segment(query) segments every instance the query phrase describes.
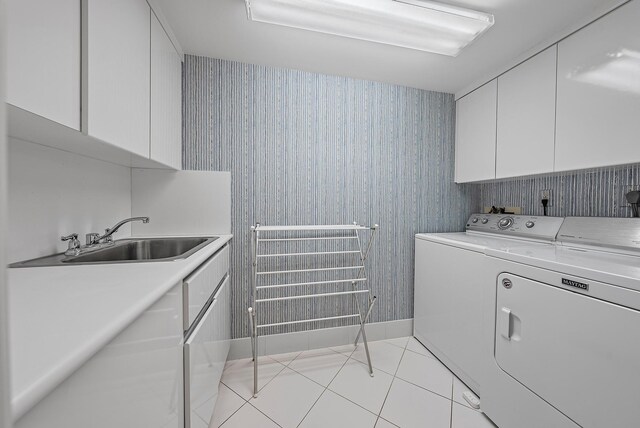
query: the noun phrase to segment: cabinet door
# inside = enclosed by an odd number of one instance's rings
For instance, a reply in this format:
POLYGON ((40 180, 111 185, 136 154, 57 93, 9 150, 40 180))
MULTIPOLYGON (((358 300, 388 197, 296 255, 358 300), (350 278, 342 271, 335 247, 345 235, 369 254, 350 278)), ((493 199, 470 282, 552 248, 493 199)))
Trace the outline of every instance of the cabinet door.
POLYGON ((89 135, 142 156, 149 158, 150 88, 150 32, 151 10, 145 0, 84 0, 83 7, 84 38, 83 53, 85 86, 83 110, 83 130, 89 135))
POLYGON ((156 16, 152 12, 151 27, 151 130, 150 158, 176 169, 181 169, 182 157, 182 62, 180 57, 156 16))
POLYGON ((501 76, 498 79, 497 147, 496 152, 496 178, 501 178, 553 172, 554 163, 556 75, 556 57, 557 47, 554 45, 501 76))
POLYGON ((187 331, 205 306, 211 297, 216 288, 224 278, 229 269, 229 246, 226 245, 183 281, 183 308, 184 320, 183 329, 187 331))
POLYGON ((184 349, 185 368, 184 372, 185 404, 185 428, 208 425, 217 399, 219 383, 223 372, 229 348, 230 323, 226 319, 230 315, 229 306, 230 281, 228 277, 218 290, 213 301, 185 342, 184 349))
POLYGON ((640 2, 634 1, 626 4, 559 43, 558 48, 558 75, 556 153, 555 169, 559 171, 640 162, 640 46, 640 32, 637 27, 640 20, 640 2))
POLYGON ((473 92, 458 100, 456 104, 457 115, 456 120, 455 181, 458 183, 485 180, 495 178, 496 121, 497 87, 497 82, 496 79, 477 89, 473 92))
POLYGON ((6 2, 7 12, 7 102, 17 107, 31 112, 76 130, 80 130, 81 46, 81 23, 80 0, 10 0, 6 2))
POLYGON ((176 285, 115 338, 14 424, 15 428, 73 428, 80 427, 103 428, 181 428, 183 408, 182 392, 183 388, 183 333, 181 319, 181 285, 176 285))

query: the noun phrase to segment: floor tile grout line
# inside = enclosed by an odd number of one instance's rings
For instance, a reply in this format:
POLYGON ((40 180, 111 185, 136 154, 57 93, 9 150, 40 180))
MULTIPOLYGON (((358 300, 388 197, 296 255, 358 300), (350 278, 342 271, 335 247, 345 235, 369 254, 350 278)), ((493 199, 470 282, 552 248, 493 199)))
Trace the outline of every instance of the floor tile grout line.
POLYGON ((333 393, 337 395, 341 398, 357 406, 371 414, 375 416, 379 416, 379 415, 372 411, 355 402, 339 393, 327 387, 328 390, 333 393))
MULTIPOLYGON (((234 391, 228 386, 221 381, 220 383, 224 385, 230 391, 235 395, 244 401, 242 405, 240 406, 234 411, 225 419, 216 428, 218 428, 228 421, 231 417, 241 409, 248 401, 234 391)), ((207 424, 207 426, 209 425, 211 421, 207 424)), ((214 413, 215 411, 215 406, 214 408, 214 413)), ((213 419, 213 415, 212 413, 212 417, 213 419)))
POLYGON ((274 423, 277 426, 282 428, 282 426, 270 417, 255 406, 254 406, 249 402, 246 403, 249 405, 259 412, 274 423))
POLYGON ((394 374, 393 375, 392 381, 386 394, 379 412, 378 415, 378 419, 380 418, 385 405, 392 387, 394 382, 396 378, 397 371, 398 371, 403 359, 406 352, 406 346, 402 354, 399 362, 394 374))
POLYGON ((315 401, 305 414, 302 419, 296 426, 296 427, 300 427, 300 426, 320 399, 324 394, 327 390, 326 386, 321 393, 315 401))
MULTIPOLYGON (((309 380, 326 389, 331 382, 333 381, 345 364, 349 361, 349 358, 346 358, 346 359, 342 364, 338 370, 335 375, 334 375, 326 386, 309 377, 303 373, 291 367, 286 367, 288 368, 296 373, 297 373, 309 380)), ((345 355, 343 354, 339 354, 343 356, 345 355)))
MULTIPOLYGON (((347 357, 338 370, 326 386, 324 386, 324 389, 318 398, 307 412, 303 418, 298 425, 298 428, 304 420, 315 406, 320 399, 325 393, 328 389, 329 386, 338 375, 343 368, 345 364, 349 361, 349 357, 347 357)), ((340 355, 345 356, 342 354, 329 348, 326 348, 340 355)), ((296 373, 298 373, 308 379, 308 377, 303 374, 296 371, 296 373)), ((322 386, 322 385, 316 382, 312 379, 310 379, 312 381, 322 386)))
POLYGON ((394 379, 396 378, 405 382, 409 384, 417 387, 432 394, 436 395, 440 397, 448 400, 453 401, 453 399, 436 392, 417 384, 411 381, 409 381, 401 377, 395 375, 394 379))

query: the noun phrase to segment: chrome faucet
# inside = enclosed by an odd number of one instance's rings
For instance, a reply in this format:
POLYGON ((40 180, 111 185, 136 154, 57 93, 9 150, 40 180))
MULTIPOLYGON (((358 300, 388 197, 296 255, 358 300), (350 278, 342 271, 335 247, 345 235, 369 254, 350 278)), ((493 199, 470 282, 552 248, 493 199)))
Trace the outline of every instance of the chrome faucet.
POLYGON ((79 234, 73 233, 69 235, 60 237, 62 242, 68 241, 68 247, 66 251, 65 250, 65 255, 79 255, 81 246, 79 239, 77 239, 79 234))
POLYGON ((145 224, 149 222, 149 217, 132 217, 120 221, 110 228, 106 229, 104 235, 100 235, 97 233, 92 233, 86 234, 86 246, 101 244, 99 243, 112 243, 113 241, 112 235, 117 232, 120 227, 127 223, 135 221, 141 221, 145 224))

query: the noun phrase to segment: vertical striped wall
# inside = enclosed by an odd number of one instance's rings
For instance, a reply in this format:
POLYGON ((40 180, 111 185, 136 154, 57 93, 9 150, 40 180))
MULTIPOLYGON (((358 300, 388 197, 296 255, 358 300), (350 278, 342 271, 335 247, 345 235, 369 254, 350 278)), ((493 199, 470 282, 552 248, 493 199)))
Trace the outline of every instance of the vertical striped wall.
MULTIPOLYGON (((234 338, 248 335, 246 312, 249 282, 249 227, 256 222, 266 225, 303 224, 379 223, 380 231, 369 260, 370 286, 379 299, 372 314, 372 322, 413 318, 414 233, 419 232, 461 231, 474 203, 472 187, 453 184, 455 103, 452 95, 360 80, 258 66, 187 55, 184 68, 183 155, 184 169, 232 171, 232 265, 234 338)), ((273 309, 263 321, 308 317, 336 307, 329 302, 297 301, 295 307, 273 309)))
POLYGON ((541 215, 543 210, 540 200, 540 190, 551 189, 551 205, 547 213, 552 216, 586 216, 631 217, 631 210, 624 196, 628 191, 640 189, 640 164, 624 166, 586 170, 543 176, 522 178, 474 185, 480 195, 480 202, 475 209, 479 210, 487 206, 521 206, 524 214, 541 215))

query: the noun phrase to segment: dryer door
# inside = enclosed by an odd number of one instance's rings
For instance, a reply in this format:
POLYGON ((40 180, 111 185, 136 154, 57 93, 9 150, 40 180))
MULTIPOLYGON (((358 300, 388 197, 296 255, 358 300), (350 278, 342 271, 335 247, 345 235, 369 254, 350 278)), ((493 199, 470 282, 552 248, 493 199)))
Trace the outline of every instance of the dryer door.
POLYGON ((640 312, 577 293, 509 274, 501 274, 498 278, 495 356, 497 363, 504 371, 583 427, 624 427, 637 426, 640 415, 640 312))

